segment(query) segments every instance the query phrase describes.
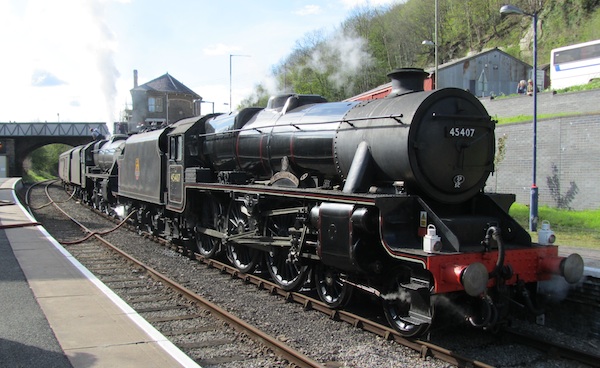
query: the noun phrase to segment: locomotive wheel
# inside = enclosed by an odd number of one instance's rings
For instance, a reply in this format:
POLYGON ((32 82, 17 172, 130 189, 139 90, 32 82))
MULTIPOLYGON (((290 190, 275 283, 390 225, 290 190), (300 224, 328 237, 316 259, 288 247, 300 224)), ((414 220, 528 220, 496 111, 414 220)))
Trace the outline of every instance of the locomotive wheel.
MULTIPOLYGON (((223 209, 221 204, 212 196, 207 196, 204 201, 201 211, 200 222, 200 226, 209 229, 223 231, 223 209)), ((222 244, 221 240, 217 238, 196 232, 195 238, 198 251, 201 255, 207 258, 211 258, 215 256, 220 249, 222 244)))
POLYGON ((410 316, 411 304, 411 296, 407 290, 396 280, 389 289, 387 296, 383 298, 383 305, 386 318, 391 327, 392 327, 405 337, 417 337, 426 333, 429 329, 431 324, 430 322, 433 317, 433 307, 429 307, 428 312, 429 322, 420 321, 410 316))
POLYGON ((341 308, 348 304, 352 295, 353 287, 341 280, 341 273, 336 269, 320 264, 316 268, 314 274, 317 292, 321 300, 331 308, 341 308))
MULTIPOLYGON (((262 253, 259 251, 238 243, 231 241, 226 244, 227 257, 237 269, 244 273, 249 273, 253 272, 260 260, 262 253)), ((243 233, 249 231, 249 217, 245 208, 244 205, 238 202, 232 201, 229 207, 227 219, 227 234, 230 236, 243 233)))
MULTIPOLYGON (((274 246, 270 251, 266 253, 266 262, 267 268, 274 282, 287 291, 292 291, 297 290, 305 283, 309 270, 308 265, 304 264, 297 254, 292 254, 298 252, 291 247, 286 247, 274 246)), ((285 216, 271 217, 268 218, 265 226, 264 235, 270 237, 289 237, 289 229, 293 224, 295 220, 295 215, 283 215, 285 216)))

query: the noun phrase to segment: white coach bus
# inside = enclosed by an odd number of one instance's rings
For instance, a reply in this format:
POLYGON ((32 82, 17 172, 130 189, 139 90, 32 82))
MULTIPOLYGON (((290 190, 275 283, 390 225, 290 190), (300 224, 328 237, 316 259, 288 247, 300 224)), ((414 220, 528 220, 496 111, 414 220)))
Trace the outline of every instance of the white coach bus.
POLYGON ((555 90, 577 85, 586 84, 593 79, 600 79, 600 40, 587 42, 558 48, 551 50, 551 63, 550 78, 551 88, 555 90))

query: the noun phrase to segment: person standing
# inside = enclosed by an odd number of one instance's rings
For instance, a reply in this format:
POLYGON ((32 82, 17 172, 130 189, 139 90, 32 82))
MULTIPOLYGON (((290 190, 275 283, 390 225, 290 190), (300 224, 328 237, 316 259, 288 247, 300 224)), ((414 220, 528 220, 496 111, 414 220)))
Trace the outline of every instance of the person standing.
POLYGON ((530 79, 528 80, 527 89, 527 94, 528 96, 532 96, 533 94, 534 88, 532 79, 530 79))

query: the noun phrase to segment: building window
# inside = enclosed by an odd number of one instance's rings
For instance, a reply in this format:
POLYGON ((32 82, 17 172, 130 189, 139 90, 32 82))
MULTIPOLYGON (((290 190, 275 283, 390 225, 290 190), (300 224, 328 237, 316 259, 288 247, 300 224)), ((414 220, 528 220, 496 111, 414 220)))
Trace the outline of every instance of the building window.
POLYGON ((150 97, 148 99, 148 111, 151 112, 163 112, 163 102, 162 98, 150 97))

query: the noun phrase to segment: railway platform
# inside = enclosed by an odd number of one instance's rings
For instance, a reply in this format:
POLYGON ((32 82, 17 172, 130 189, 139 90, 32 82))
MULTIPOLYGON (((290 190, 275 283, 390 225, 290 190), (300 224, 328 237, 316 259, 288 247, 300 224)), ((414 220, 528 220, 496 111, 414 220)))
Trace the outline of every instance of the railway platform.
POLYGON ((184 354, 81 265, 28 214, 24 207, 19 204, 15 191, 20 183, 20 178, 0 178, 0 365, 6 367, 199 367, 196 363, 184 354))

